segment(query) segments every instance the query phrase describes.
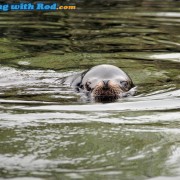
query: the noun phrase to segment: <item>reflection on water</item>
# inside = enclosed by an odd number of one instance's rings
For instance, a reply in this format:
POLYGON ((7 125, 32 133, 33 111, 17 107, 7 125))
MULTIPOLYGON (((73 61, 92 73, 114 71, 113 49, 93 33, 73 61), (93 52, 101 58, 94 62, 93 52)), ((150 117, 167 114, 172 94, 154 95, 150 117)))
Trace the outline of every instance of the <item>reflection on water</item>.
POLYGON ((117 0, 107 1, 83 1, 76 2, 78 9, 74 11, 42 12, 16 12, 0 13, 0 141, 0 178, 29 179, 132 179, 150 179, 154 180, 169 179, 179 179, 180 173, 180 129, 180 115, 179 64, 180 60, 179 21, 179 2, 174 0, 160 2, 153 0, 121 1, 117 0), (80 96, 66 85, 61 85, 58 79, 81 72, 95 65, 103 63, 112 64, 120 67, 128 73, 138 87, 138 94, 134 97, 121 99, 117 102, 107 104, 83 102, 80 96))
POLYGON ((162 54, 156 54, 151 56, 151 58, 159 59, 163 60, 164 59, 171 59, 171 61, 175 61, 180 62, 180 53, 166 53, 168 54, 164 53, 162 54))

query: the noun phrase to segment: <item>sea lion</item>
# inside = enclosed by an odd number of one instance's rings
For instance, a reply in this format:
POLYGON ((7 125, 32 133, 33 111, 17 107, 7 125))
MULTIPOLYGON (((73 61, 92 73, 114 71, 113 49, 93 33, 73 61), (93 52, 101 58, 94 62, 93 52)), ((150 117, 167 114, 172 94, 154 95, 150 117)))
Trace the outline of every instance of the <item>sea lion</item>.
POLYGON ((125 97, 130 95, 134 95, 136 91, 135 90, 135 86, 132 81, 130 77, 122 70, 119 68, 115 66, 106 64, 101 64, 103 65, 99 65, 95 66, 88 70, 78 75, 74 76, 70 83, 71 87, 75 88, 77 92, 83 92, 90 99, 94 99, 94 100, 99 102, 114 101, 122 97, 125 97))

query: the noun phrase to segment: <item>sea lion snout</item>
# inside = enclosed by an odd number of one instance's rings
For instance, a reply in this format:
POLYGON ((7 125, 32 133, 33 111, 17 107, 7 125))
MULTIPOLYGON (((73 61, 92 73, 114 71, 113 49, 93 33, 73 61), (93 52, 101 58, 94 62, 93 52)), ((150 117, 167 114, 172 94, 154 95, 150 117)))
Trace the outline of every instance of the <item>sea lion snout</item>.
POLYGON ((121 88, 120 88, 119 84, 112 80, 101 80, 101 82, 100 80, 94 88, 92 92, 93 97, 101 96, 104 97, 114 97, 118 98, 120 93, 122 92, 121 88))
POLYGON ((104 85, 103 89, 106 90, 108 89, 108 86, 109 80, 103 80, 104 85))

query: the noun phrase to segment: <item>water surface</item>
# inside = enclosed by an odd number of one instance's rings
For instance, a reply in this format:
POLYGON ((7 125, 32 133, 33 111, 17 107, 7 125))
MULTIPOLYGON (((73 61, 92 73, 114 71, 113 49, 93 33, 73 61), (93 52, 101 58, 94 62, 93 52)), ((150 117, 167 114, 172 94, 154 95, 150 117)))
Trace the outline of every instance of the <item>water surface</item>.
POLYGON ((159 2, 153 1, 113 1, 104 2, 100 1, 81 1, 77 2, 78 9, 74 11, 42 12, 9 12, 0 14, 0 149, 0 177, 6 179, 110 179, 140 179, 167 180, 172 179, 176 180, 180 178, 180 91, 180 52, 179 29, 180 24, 179 1, 172 1, 159 2), (61 85, 58 79, 81 72, 95 65, 104 63, 111 64, 120 67, 129 74, 138 88, 137 96, 121 99, 117 102, 108 104, 86 102, 82 101, 80 95, 76 93, 66 85, 61 85))

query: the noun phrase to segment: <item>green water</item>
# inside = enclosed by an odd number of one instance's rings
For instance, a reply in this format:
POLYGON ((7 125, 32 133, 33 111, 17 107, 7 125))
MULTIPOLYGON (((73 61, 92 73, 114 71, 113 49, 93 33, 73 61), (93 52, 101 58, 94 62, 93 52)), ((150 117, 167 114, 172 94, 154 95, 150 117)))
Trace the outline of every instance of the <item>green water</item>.
POLYGON ((55 179, 113 179, 131 180, 135 179, 142 180, 146 179, 161 180, 180 179, 180 89, 180 33, 180 6, 179 1, 168 0, 170 1, 140 0, 132 1, 128 0, 120 1, 116 0, 108 1, 84 1, 76 1, 77 9, 75 10, 48 12, 0 12, 0 19, 0 179, 29 179, 34 180, 46 179, 50 180, 55 179), (83 102, 80 95, 66 85, 61 85, 57 79, 81 72, 95 65, 104 63, 116 65, 128 73, 138 88, 137 96, 121 99, 117 102, 107 104, 83 102))

